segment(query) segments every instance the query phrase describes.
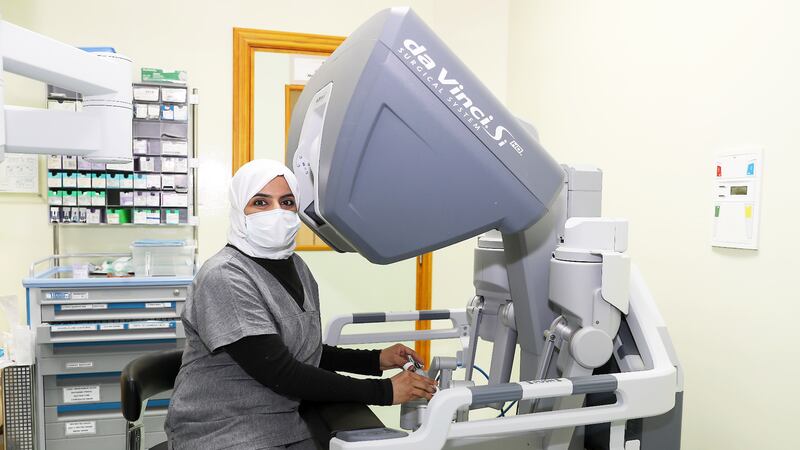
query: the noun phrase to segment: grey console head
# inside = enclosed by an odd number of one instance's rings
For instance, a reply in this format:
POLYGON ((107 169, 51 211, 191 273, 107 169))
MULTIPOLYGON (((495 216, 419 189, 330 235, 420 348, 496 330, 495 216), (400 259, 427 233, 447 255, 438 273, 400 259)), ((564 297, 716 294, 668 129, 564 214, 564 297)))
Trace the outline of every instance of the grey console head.
POLYGON ((288 144, 290 159, 299 182, 299 209, 302 220, 337 251, 358 252, 374 263, 391 263, 443 247, 493 229, 510 234, 530 227, 546 213, 562 186, 563 170, 542 148, 528 126, 521 124, 490 92, 410 8, 390 8, 375 15, 350 35, 309 80, 292 113, 288 144))

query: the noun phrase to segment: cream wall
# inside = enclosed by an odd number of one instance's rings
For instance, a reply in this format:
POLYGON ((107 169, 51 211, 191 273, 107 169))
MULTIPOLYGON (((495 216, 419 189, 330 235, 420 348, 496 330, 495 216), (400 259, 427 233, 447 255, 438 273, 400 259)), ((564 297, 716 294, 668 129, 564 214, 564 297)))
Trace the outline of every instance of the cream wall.
POLYGON ((669 1, 511 1, 510 26, 509 102, 514 111, 537 125, 544 145, 560 161, 595 163, 604 169, 604 215, 629 217, 633 259, 642 269, 665 318, 686 373, 683 449, 779 449, 798 448, 793 431, 800 390, 792 374, 798 370, 796 345, 800 338, 794 319, 800 314, 794 260, 800 249, 800 241, 794 237, 798 190, 791 172, 800 165, 800 136, 798 132, 800 80, 800 5, 796 2, 669 1), (743 145, 760 145, 765 149, 761 244, 759 251, 713 249, 710 245, 712 154, 743 145))

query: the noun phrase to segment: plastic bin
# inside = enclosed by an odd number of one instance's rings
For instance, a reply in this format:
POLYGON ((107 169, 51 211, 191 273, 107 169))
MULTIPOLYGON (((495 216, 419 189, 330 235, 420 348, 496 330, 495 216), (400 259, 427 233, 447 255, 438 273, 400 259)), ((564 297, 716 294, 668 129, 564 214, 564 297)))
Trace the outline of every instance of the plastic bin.
POLYGON ((138 277, 171 276, 192 276, 194 272, 195 261, 194 263, 195 244, 182 241, 162 240, 146 240, 142 241, 135 241, 131 246, 134 273, 138 277))

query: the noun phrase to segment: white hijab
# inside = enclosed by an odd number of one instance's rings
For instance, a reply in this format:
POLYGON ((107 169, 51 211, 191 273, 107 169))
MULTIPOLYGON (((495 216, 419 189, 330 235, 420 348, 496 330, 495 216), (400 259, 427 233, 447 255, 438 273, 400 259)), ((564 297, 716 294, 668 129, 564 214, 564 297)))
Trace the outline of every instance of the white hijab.
POLYGON ((228 242, 246 254, 256 258, 285 259, 291 256, 295 247, 294 240, 286 246, 281 248, 267 249, 252 244, 247 238, 246 220, 244 210, 250 199, 268 183, 278 176, 283 176, 295 197, 295 201, 299 203, 296 178, 292 171, 283 164, 277 161, 266 159, 258 159, 249 162, 239 168, 231 180, 230 195, 230 226, 228 234, 228 242))

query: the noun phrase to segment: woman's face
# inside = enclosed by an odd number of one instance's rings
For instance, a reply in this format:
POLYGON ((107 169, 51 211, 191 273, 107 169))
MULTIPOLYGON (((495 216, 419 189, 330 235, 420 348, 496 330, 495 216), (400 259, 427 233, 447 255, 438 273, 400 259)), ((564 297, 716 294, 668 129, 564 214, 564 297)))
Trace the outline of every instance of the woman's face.
POLYGON ((283 176, 278 176, 268 183, 257 193, 249 200, 244 210, 245 215, 277 209, 279 208, 290 211, 297 212, 297 207, 295 202, 295 198, 283 176))

